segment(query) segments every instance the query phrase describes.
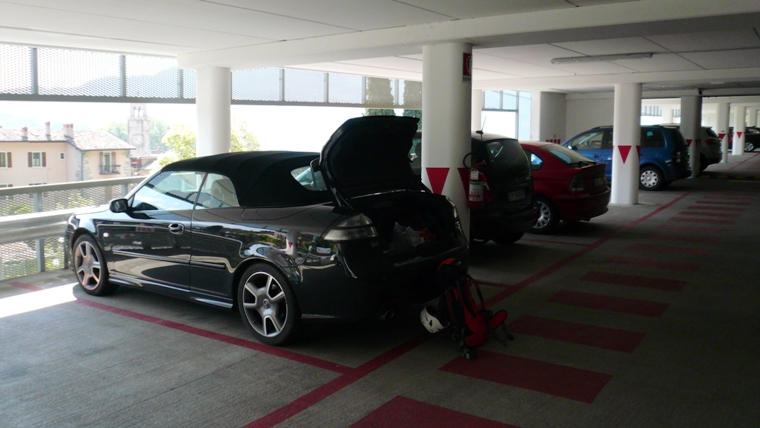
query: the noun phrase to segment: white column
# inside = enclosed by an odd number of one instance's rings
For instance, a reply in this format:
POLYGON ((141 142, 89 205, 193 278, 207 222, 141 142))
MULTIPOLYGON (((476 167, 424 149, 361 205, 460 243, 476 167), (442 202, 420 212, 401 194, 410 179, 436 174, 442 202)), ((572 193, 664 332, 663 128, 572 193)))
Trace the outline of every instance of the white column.
POLYGON ((745 126, 746 114, 746 106, 736 106, 735 111, 733 134, 733 143, 732 155, 740 155, 744 154, 745 134, 746 124, 745 126))
POLYGON ((231 140, 231 115, 230 111, 231 101, 231 69, 218 67, 205 67, 197 70, 197 79, 196 102, 198 134, 196 144, 196 156, 203 156, 229 152, 231 140))
POLYGON ((639 169, 639 149, 641 134, 641 99, 642 85, 638 83, 615 84, 614 97, 612 176, 611 203, 616 204, 633 205, 638 202, 639 169))
POLYGON ((465 76, 467 67, 466 60, 471 59, 472 45, 463 43, 446 43, 423 46, 423 86, 422 119, 423 123, 422 178, 424 184, 434 190, 438 188, 456 204, 465 233, 469 236, 470 213, 467 203, 467 194, 458 169, 462 167, 464 157, 470 152, 471 136, 470 130, 472 103, 471 61, 469 69, 470 76, 465 76))
POLYGON ((482 130, 483 126, 482 119, 482 113, 484 102, 484 94, 483 90, 474 89, 472 92, 471 124, 471 130, 474 131, 482 130))
POLYGON ((702 100, 701 96, 685 96, 681 98, 681 119, 680 130, 689 147, 690 166, 692 171, 691 175, 692 179, 698 177, 700 172, 700 140, 701 114, 702 100))
POLYGON ((673 123, 673 110, 674 109, 665 107, 666 108, 662 108, 662 123, 665 124, 673 123))
POLYGON ((747 114, 748 112, 747 119, 747 126, 752 127, 756 127, 758 122, 758 108, 756 107, 752 107, 747 109, 747 114))
POLYGON ((715 131, 721 139, 721 144, 722 156, 721 163, 728 163, 729 145, 729 123, 730 103, 719 103, 717 107, 717 122, 715 131))
POLYGON ((531 130, 530 141, 545 141, 557 143, 563 141, 565 137, 566 121, 566 101, 565 94, 548 92, 532 91, 531 116, 531 130))

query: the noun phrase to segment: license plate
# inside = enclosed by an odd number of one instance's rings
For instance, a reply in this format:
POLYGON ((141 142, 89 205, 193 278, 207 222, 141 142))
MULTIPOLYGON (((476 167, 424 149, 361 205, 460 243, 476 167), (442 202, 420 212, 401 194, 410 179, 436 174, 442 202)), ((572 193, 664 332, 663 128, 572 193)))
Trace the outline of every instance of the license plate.
POLYGON ((596 187, 600 187, 604 185, 605 185, 605 181, 604 177, 597 177, 595 178, 594 179, 594 186, 596 187))
POLYGON ((525 191, 523 190, 516 190, 518 191, 513 191, 508 193, 508 201, 513 201, 525 198, 525 191))

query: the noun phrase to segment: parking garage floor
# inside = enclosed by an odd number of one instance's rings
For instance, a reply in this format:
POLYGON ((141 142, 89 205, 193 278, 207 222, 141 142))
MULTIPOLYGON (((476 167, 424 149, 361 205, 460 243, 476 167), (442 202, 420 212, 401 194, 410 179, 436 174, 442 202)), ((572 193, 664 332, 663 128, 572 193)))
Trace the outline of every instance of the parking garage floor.
POLYGON ((636 206, 611 206, 608 213, 587 223, 564 225, 552 236, 527 235, 512 246, 485 245, 473 249, 471 273, 480 283, 491 308, 509 310, 508 327, 517 338, 505 346, 493 339, 480 349, 476 360, 464 360, 448 336, 427 334, 414 312, 400 314, 388 323, 309 326, 300 341, 282 349, 254 343, 236 314, 121 287, 112 297, 93 298, 74 288, 74 275, 64 270, 0 282, 0 427, 525 427, 760 427, 760 287, 760 154, 731 155, 729 163, 711 166, 701 178, 678 181, 661 192, 641 192, 636 206))

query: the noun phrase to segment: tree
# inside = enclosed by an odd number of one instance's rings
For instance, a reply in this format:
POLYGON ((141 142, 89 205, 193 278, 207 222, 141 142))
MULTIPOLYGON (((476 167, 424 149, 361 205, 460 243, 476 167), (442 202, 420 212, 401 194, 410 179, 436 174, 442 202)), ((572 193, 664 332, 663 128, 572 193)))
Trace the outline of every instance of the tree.
POLYGON ((233 119, 233 124, 231 130, 231 152, 248 151, 256 151, 260 150, 260 145, 258 139, 248 128, 248 124, 244 121, 233 119))
POLYGON ((106 126, 105 130, 111 134, 122 140, 126 142, 128 141, 128 137, 127 124, 124 122, 111 122, 106 126))
POLYGON ((196 133, 186 125, 180 124, 171 127, 163 137, 162 142, 170 151, 159 161, 159 165, 163 166, 176 161, 189 158, 196 156, 196 133))
MULTIPOLYGON (((413 81, 404 81, 404 91, 403 93, 404 105, 422 105, 422 83, 413 81)), ((418 130, 420 130, 422 126, 422 114, 421 110, 404 109, 403 116, 410 117, 415 117, 419 119, 418 126, 418 130)))
MULTIPOLYGON (((389 79, 377 78, 367 78, 367 85, 365 99, 366 105, 387 106, 392 106, 394 103, 394 99, 392 91, 391 80, 389 79)), ((366 111, 365 116, 375 116, 380 115, 395 116, 395 112, 393 109, 385 108, 367 108, 366 111)))
POLYGON ((164 145, 162 140, 164 136, 170 128, 170 127, 167 123, 160 119, 150 119, 150 147, 151 151, 158 152, 164 152, 168 151, 168 147, 164 145))

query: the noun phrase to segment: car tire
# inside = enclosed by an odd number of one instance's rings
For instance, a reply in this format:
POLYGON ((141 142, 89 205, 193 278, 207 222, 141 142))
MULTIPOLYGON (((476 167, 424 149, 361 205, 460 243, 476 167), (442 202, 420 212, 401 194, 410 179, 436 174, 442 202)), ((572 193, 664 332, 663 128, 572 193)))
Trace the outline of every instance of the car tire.
POLYGON ((756 147, 755 146, 753 142, 745 142, 745 151, 750 152, 754 151, 756 147))
POLYGON ((704 155, 700 155, 700 172, 703 172, 708 167, 706 158, 704 155))
POLYGON ((519 232, 521 233, 502 234, 494 236, 491 239, 495 242, 501 245, 508 245, 512 244, 521 239, 524 234, 523 232, 519 232))
POLYGON ((646 190, 658 190, 664 187, 665 184, 662 172, 656 167, 652 166, 646 166, 640 170, 640 179, 639 188, 646 190))
POLYGON ((241 277, 238 289, 238 307, 244 324, 253 334, 257 340, 265 344, 274 346, 286 344, 294 338, 299 329, 300 323, 300 312, 288 279, 272 266, 265 264, 257 263, 247 268, 241 277))
POLYGON ((88 294, 98 296, 110 294, 114 292, 118 287, 118 285, 110 283, 107 262, 99 245, 94 238, 89 235, 83 235, 76 239, 75 243, 72 249, 72 262, 76 278, 80 287, 88 294))
POLYGON ((536 200, 539 210, 539 216, 535 224, 530 228, 529 232, 536 234, 548 234, 554 232, 560 220, 558 211, 556 207, 548 198, 541 196, 537 196, 536 200))

